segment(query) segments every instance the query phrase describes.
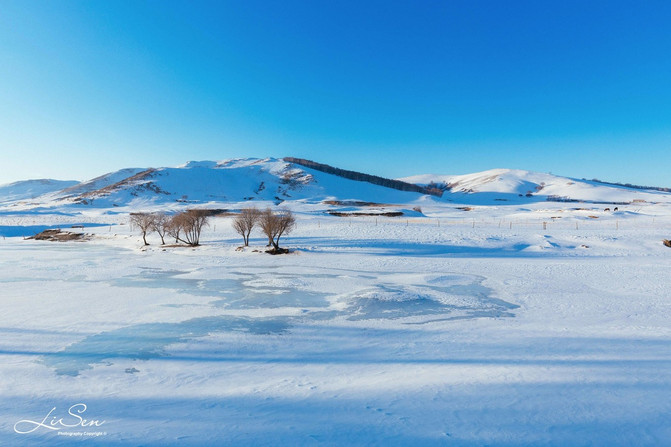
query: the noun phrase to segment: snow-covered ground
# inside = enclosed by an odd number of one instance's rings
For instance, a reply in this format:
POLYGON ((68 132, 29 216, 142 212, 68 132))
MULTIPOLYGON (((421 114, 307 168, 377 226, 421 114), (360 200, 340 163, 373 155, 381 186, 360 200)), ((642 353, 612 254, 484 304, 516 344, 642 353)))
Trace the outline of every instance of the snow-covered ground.
POLYGON ((284 243, 296 251, 279 257, 260 253, 265 241, 257 234, 248 250, 236 251, 241 242, 230 226, 230 218, 216 217, 205 231, 201 248, 162 248, 153 234, 150 246, 142 250, 140 235, 130 232, 126 215, 105 210, 52 214, 43 211, 0 214, 0 278, 2 314, 0 320, 0 437, 2 445, 68 445, 83 438, 92 445, 457 445, 667 445, 671 436, 671 250, 660 242, 671 237, 671 211, 666 204, 639 203, 606 212, 603 205, 544 202, 509 205, 494 202, 465 211, 461 206, 419 198, 424 218, 336 218, 315 211, 315 204, 295 202, 299 225, 284 243), (87 242, 38 242, 17 237, 26 230, 83 223, 98 224, 81 230, 97 236, 87 242))
POLYGON ((217 162, 191 162, 176 168, 129 168, 79 183, 38 180, 0 186, 0 445, 68 445, 82 441, 101 446, 130 445, 667 445, 671 436, 671 282, 669 275, 671 251, 661 240, 671 238, 671 193, 627 188, 506 168, 459 176, 421 175, 404 181, 447 188, 440 198, 347 179, 276 159, 242 159, 217 162), (248 249, 238 250, 241 241, 231 228, 231 217, 213 217, 199 248, 163 247, 155 234, 146 248, 128 223, 129 212, 205 208, 234 211, 250 205, 291 208, 298 218, 298 228, 282 241, 294 252, 274 257, 263 252, 265 239, 256 232, 248 249), (85 242, 45 242, 23 239, 49 227, 90 234, 85 242))

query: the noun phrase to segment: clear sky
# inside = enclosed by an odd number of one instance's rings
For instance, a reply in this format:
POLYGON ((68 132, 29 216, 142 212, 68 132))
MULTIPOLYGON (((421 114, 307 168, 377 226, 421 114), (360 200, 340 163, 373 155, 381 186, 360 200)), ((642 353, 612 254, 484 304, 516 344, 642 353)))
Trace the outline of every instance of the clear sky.
POLYGON ((70 1, 0 1, 0 183, 30 178, 87 179, 119 168, 173 166, 187 161, 239 157, 294 156, 388 177, 425 173, 458 174, 503 167, 671 187, 671 1, 450 1, 307 1, 70 1))

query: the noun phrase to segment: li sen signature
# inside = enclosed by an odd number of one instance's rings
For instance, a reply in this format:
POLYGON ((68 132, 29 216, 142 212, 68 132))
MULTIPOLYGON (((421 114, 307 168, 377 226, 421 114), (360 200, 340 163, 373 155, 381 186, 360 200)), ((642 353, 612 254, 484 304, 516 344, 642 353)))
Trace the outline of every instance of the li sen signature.
POLYGON ((87 427, 98 427, 104 424, 106 421, 84 419, 81 415, 85 413, 87 409, 87 404, 79 403, 70 407, 67 412, 67 415, 60 417, 54 412, 58 409, 54 406, 45 417, 40 421, 26 419, 16 422, 14 426, 14 431, 19 434, 26 434, 34 432, 39 429, 43 428, 54 431, 64 428, 87 427))

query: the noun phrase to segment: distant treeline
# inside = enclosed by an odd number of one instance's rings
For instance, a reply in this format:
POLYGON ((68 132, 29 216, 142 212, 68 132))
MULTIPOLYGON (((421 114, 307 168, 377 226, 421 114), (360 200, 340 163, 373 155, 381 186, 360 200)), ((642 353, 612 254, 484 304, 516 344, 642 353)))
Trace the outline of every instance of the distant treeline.
POLYGON ((405 182, 362 173, 359 172, 346 170, 319 163, 309 160, 291 157, 285 157, 284 161, 300 165, 323 172, 352 180, 366 182, 385 187, 402 191, 417 192, 423 194, 428 194, 438 196, 442 196, 443 191, 437 188, 422 187, 418 185, 405 182))
MULTIPOLYGON (((635 189, 648 190, 652 190, 664 192, 671 192, 671 188, 635 185, 628 183, 610 182, 602 181, 598 179, 593 179, 590 181, 602 184, 614 186, 620 186, 635 189)), ((584 177, 583 180, 587 180, 584 177)))

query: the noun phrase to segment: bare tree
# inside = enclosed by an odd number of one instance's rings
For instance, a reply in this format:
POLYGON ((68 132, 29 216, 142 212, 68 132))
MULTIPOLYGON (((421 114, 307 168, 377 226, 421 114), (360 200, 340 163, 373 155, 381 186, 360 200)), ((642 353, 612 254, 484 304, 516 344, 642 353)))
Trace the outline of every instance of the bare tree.
POLYGON ((266 208, 260 215, 259 220, 259 225, 262 231, 268 238, 268 242, 267 246, 273 245, 273 241, 276 233, 276 216, 270 208, 266 208))
POLYGON ((249 246, 249 236, 252 230, 259 220, 260 212, 257 208, 253 207, 251 208, 243 208, 240 213, 240 214, 235 217, 232 224, 235 231, 243 237, 244 246, 249 246))
POLYGON ((286 209, 274 212, 268 208, 268 209, 261 213, 260 221, 260 227, 269 240, 269 242, 273 247, 272 252, 277 253, 286 252, 280 249, 279 242, 282 235, 290 233, 295 228, 296 220, 292 212, 286 209))
POLYGON ((138 227, 142 233, 143 240, 145 245, 149 245, 146 239, 146 235, 149 230, 152 229, 154 221, 154 215, 147 213, 130 213, 130 220, 131 224, 138 227))
POLYGON ((191 209, 177 214, 172 217, 167 227, 167 234, 175 238, 177 242, 182 242, 192 246, 198 246, 202 228, 207 225, 211 212, 207 210, 191 209))
POLYGON ((296 225, 296 221, 295 217, 291 211, 286 209, 280 211, 277 215, 278 221, 278 228, 276 234, 274 245, 275 250, 279 250, 279 242, 281 237, 285 234, 289 234, 294 229, 296 225))
POLYGON ((169 225, 171 220, 166 213, 162 212, 158 212, 153 214, 153 221, 152 226, 153 230, 157 232, 161 239, 161 244, 165 246, 165 242, 164 238, 168 230, 169 225))
POLYGON ((183 231, 186 239, 186 243, 192 246, 198 246, 202 228, 208 224, 210 214, 210 211, 201 209, 190 209, 183 213, 184 217, 183 231))
POLYGON ((171 237, 175 238, 175 243, 179 243, 182 229, 181 222, 182 219, 180 213, 173 216, 169 219, 166 225, 166 233, 171 237))

